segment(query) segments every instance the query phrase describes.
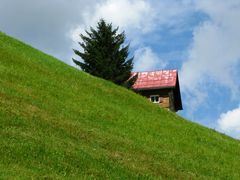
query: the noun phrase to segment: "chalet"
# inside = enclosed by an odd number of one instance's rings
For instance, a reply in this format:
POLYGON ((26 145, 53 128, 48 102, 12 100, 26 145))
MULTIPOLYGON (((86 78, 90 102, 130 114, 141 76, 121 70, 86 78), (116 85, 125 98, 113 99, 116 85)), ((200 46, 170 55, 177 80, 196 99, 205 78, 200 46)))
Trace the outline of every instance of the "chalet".
POLYGON ((178 110, 182 110, 182 106, 180 89, 179 85, 178 74, 177 70, 160 70, 162 71, 144 72, 137 72, 133 73, 133 76, 137 74, 137 78, 135 82, 132 87, 134 91, 146 97, 152 102, 160 105, 161 107, 170 109, 172 111, 177 112, 178 110))

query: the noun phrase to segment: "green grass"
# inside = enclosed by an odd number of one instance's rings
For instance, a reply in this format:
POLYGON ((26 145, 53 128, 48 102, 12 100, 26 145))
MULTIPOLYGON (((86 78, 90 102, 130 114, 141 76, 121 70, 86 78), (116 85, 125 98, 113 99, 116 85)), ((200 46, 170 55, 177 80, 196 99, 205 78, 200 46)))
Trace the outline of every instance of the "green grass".
POLYGON ((238 141, 212 130, 186 120, 175 114, 154 105, 144 98, 128 90, 87 74, 67 65, 60 61, 8 36, 0 32, 0 162, 0 179, 6 179, 18 178, 22 179, 31 178, 48 178, 57 179, 61 178, 114 179, 156 179, 240 179, 240 145, 238 141))

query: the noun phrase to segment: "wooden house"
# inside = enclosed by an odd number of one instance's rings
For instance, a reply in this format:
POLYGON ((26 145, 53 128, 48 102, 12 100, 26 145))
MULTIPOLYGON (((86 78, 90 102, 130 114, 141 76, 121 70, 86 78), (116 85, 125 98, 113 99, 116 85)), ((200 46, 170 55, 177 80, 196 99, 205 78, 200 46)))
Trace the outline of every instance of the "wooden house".
POLYGON ((135 82, 132 87, 134 91, 146 97, 152 102, 160 105, 161 107, 170 109, 171 111, 176 112, 179 110, 182 110, 182 106, 180 89, 179 85, 178 74, 177 70, 160 70, 162 71, 144 72, 137 72, 133 73, 133 76, 137 74, 137 78, 135 82))

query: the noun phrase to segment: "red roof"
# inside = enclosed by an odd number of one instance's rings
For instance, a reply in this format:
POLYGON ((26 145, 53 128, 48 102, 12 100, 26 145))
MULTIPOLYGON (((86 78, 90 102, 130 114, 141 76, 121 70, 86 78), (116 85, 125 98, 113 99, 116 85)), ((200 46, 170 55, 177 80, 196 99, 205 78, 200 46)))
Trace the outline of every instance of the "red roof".
POLYGON ((133 86, 133 89, 153 89, 170 87, 174 87, 176 86, 177 78, 177 70, 160 70, 162 71, 144 72, 135 72, 134 71, 133 76, 137 74, 135 73, 138 73, 138 77, 133 86))

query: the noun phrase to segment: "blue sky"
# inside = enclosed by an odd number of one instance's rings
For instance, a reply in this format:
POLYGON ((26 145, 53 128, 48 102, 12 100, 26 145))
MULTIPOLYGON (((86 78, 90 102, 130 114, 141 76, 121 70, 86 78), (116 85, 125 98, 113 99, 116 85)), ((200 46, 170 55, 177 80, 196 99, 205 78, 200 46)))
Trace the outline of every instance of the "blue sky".
POLYGON ((134 70, 139 71, 165 69, 178 69, 184 110, 178 114, 186 118, 217 130, 236 138, 240 138, 240 82, 238 78, 240 74, 240 26, 239 22, 240 16, 240 1, 236 0, 221 1, 217 0, 161 0, 157 1, 151 0, 75 0, 43 0, 39 1, 25 0, 20 1, 16 0, 0 0, 0 30, 6 33, 22 40, 60 59, 68 64, 73 65, 71 58, 74 56, 71 48, 79 48, 76 43, 80 40, 78 35, 91 26, 95 26, 97 21, 101 18, 113 23, 114 26, 119 26, 121 31, 126 31, 127 41, 131 43, 131 54, 135 56, 134 62, 135 62, 134 70))

